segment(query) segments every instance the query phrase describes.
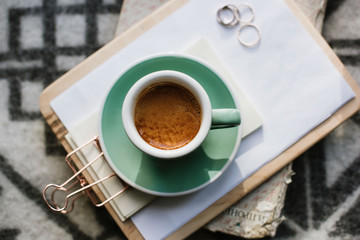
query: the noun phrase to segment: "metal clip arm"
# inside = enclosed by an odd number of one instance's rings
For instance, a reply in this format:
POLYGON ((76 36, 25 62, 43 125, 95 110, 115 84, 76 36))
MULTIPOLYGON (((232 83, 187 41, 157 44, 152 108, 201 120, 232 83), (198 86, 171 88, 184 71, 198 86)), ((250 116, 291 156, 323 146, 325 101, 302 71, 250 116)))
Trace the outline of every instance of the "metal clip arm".
POLYGON ((96 203, 96 202, 89 192, 90 188, 116 175, 114 172, 109 175, 90 184, 88 184, 84 177, 80 177, 81 173, 97 160, 104 156, 103 151, 95 158, 89 162, 83 167, 78 171, 70 164, 70 157, 77 152, 89 144, 94 143, 97 148, 101 151, 100 147, 98 143, 98 137, 95 137, 83 145, 77 148, 68 154, 65 159, 68 164, 75 174, 67 180, 61 185, 53 184, 49 184, 44 188, 43 193, 43 198, 48 207, 54 211, 64 213, 68 213, 72 211, 74 207, 74 202, 87 192, 91 200, 95 206, 100 207, 104 205, 125 191, 129 186, 127 185, 122 189, 112 196, 104 201, 100 203, 96 203), (78 182, 83 187, 67 195, 65 198, 64 207, 59 207, 55 200, 55 192, 60 191, 66 192, 73 188, 78 182), (50 201, 46 196, 47 191, 52 188, 50 201), (77 177, 77 181, 73 182, 69 187, 65 187, 71 183, 77 177), (70 200, 70 205, 68 204, 70 200))

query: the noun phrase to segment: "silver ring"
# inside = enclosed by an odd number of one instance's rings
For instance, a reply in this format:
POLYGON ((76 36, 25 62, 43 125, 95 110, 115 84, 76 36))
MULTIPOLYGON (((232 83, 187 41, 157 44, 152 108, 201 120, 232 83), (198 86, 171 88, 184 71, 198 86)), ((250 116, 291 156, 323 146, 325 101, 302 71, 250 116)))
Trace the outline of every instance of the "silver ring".
POLYGON ((255 17, 254 11, 252 7, 250 5, 246 4, 240 4, 234 7, 236 7, 237 11, 234 12, 235 18, 241 23, 249 23, 253 22, 253 21, 255 17), (250 10, 251 14, 251 16, 249 20, 247 21, 243 21, 241 18, 240 9, 245 7, 250 10))
POLYGON ((256 25, 249 23, 245 24, 244 24, 239 28, 237 37, 239 42, 244 46, 249 48, 252 47, 256 46, 259 42, 261 38, 261 34, 260 31, 256 25), (244 42, 241 38, 241 32, 245 27, 250 27, 256 30, 257 34, 258 37, 252 42, 248 43, 249 42, 244 42))
POLYGON ((232 27, 236 26, 239 22, 237 19, 236 14, 237 9, 235 5, 229 4, 224 6, 217 11, 217 21, 222 25, 228 27, 232 27), (225 11, 230 11, 232 14, 232 18, 229 20, 231 21, 226 21, 223 14, 221 14, 225 11))

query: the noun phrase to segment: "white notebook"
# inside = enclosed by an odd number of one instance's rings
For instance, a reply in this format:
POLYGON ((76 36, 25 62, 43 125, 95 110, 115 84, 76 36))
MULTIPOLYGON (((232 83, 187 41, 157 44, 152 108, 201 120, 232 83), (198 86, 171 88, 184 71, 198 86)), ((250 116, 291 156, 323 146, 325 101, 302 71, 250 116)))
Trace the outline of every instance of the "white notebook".
MULTIPOLYGON (((242 134, 243 138, 260 127, 262 123, 261 117, 256 110, 236 84, 226 68, 206 40, 201 39, 184 51, 186 53, 195 56, 204 60, 219 72, 235 93, 241 109, 243 129, 242 134)), ((111 206, 122 221, 127 219, 146 205, 154 198, 154 196, 146 194, 135 189, 130 188, 110 202, 111 206)), ((76 148, 87 142, 95 136, 98 136, 98 112, 96 111, 70 129, 68 129, 69 133, 65 137, 74 150, 76 148)), ((106 160, 102 158, 93 163, 89 169, 89 172, 95 181, 109 175, 113 172, 106 160)), ((119 178, 115 176, 98 185, 106 198, 108 198, 116 193, 124 187, 119 178)), ((98 156, 99 152, 93 145, 89 145, 88 147, 84 148, 78 156, 84 165, 98 156)))

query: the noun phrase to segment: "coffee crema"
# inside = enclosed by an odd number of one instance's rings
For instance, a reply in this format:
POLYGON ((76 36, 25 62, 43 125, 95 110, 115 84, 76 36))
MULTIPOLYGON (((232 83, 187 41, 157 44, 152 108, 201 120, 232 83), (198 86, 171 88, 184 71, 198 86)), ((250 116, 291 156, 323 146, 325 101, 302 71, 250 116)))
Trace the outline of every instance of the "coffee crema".
POLYGON ((137 130, 144 140, 151 145, 157 148, 167 150, 176 149, 186 145, 194 138, 200 129, 201 121, 201 107, 195 96, 187 89, 177 84, 166 82, 155 84, 150 86, 139 95, 135 108, 134 119, 137 130))

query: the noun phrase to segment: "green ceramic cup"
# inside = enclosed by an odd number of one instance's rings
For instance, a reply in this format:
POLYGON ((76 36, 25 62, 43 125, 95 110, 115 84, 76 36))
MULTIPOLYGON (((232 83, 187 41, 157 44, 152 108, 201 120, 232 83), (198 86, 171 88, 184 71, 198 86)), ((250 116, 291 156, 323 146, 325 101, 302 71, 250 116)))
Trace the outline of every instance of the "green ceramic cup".
POLYGON ((240 112, 236 109, 212 109, 211 103, 209 97, 203 87, 194 79, 186 74, 178 71, 168 70, 163 70, 150 73, 135 82, 126 95, 122 108, 122 120, 123 126, 127 135, 131 141, 138 149, 151 156, 163 159, 172 159, 181 157, 190 153, 200 146, 212 128, 224 128, 238 126, 241 122, 240 112), (190 91, 196 97, 201 109, 201 116, 200 127, 194 138, 188 143, 176 149, 161 149, 151 145, 142 138, 136 127, 134 118, 135 112, 135 107, 140 94, 148 88, 156 84, 160 84, 162 83, 171 83, 179 85, 190 91))
MULTIPOLYGON (((133 187, 141 191, 158 196, 178 196, 191 193, 201 189, 218 179, 231 164, 235 157, 241 142, 242 125, 227 128, 223 127, 216 129, 218 125, 211 125, 211 129, 202 143, 198 148, 186 155, 170 160, 153 157, 140 150, 130 140, 125 131, 122 119, 122 107, 125 97, 133 85, 141 78, 157 71, 170 70, 183 73, 195 79, 203 88, 210 99, 212 109, 240 109, 235 95, 219 73, 204 61, 198 58, 184 54, 165 53, 151 56, 141 59, 133 64, 123 72, 109 90, 99 111, 99 142, 105 158, 114 171, 120 178, 133 187)), ((212 111, 212 121, 217 124, 218 115, 218 111, 212 111)))

